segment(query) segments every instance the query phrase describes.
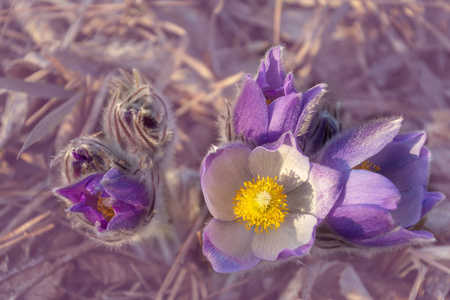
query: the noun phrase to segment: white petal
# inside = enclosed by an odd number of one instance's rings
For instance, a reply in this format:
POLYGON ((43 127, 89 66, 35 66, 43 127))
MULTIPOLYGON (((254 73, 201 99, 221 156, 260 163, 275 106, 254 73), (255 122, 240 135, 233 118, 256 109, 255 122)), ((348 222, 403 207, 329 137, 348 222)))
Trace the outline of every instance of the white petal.
POLYGON ((248 166, 248 157, 251 150, 243 146, 226 149, 214 158, 202 177, 202 187, 205 197, 205 201, 210 212, 214 217, 220 220, 227 221, 234 220, 235 216, 233 210, 233 199, 244 182, 252 179, 248 166))
POLYGON ((253 230, 246 230, 244 225, 239 225, 236 221, 225 222, 213 219, 208 224, 205 229, 203 237, 204 242, 203 249, 203 253, 210 262, 214 270, 221 273, 235 272, 251 268, 259 263, 260 259, 255 256, 251 250, 251 244, 255 234, 253 230))
POLYGON ((277 229, 255 235, 252 245, 252 251, 259 258, 271 261, 276 260, 281 251, 285 249, 294 250, 309 243, 313 238, 314 229, 317 223, 317 218, 311 215, 303 214, 288 214, 285 219, 285 222, 277 229))
POLYGON ((297 188, 293 190, 286 194, 287 198, 285 199, 289 209, 289 213, 294 213, 309 214, 316 215, 316 194, 311 184, 307 181, 297 188))
POLYGON ((258 175, 262 177, 268 176, 273 178, 277 176, 277 183, 283 185, 284 191, 286 193, 298 187, 308 179, 310 165, 308 157, 303 155, 294 147, 286 145, 281 145, 278 149, 273 151, 265 149, 264 147, 256 147, 251 153, 249 159, 249 165, 250 171, 254 178, 256 179, 258 175))

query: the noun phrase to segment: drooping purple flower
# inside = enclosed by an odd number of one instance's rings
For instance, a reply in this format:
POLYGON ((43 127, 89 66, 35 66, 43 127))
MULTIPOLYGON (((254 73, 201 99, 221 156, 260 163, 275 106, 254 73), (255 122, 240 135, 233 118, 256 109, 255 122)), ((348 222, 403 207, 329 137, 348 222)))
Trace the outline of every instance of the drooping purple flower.
POLYGON ((233 136, 240 138, 252 145, 256 146, 277 141, 285 132, 290 132, 296 135, 305 135, 316 114, 322 96, 325 92, 325 84, 319 84, 303 94, 297 92, 294 86, 294 79, 292 73, 286 74, 282 65, 281 53, 282 47, 275 47, 270 50, 262 61, 256 79, 253 79, 250 75, 246 75, 243 80, 241 89, 232 112, 231 122, 234 129, 233 136))
POLYGON ((345 188, 333 209, 328 216, 326 222, 334 232, 347 241, 360 246, 373 247, 382 247, 430 241, 434 239, 431 233, 424 231, 410 231, 405 228, 414 224, 435 205, 445 197, 440 193, 426 191, 429 175, 430 153, 424 146, 426 136, 424 132, 415 132, 398 135, 401 124, 402 118, 393 117, 384 119, 373 120, 364 124, 351 128, 335 138, 320 151, 314 161, 342 172, 346 177, 346 183, 345 188))
POLYGON ((107 235, 111 233, 133 231, 142 222, 144 217, 152 214, 154 207, 154 192, 149 186, 138 180, 134 177, 127 175, 117 168, 112 168, 104 174, 94 174, 87 177, 74 184, 55 189, 55 193, 61 197, 69 207, 68 212, 72 218, 82 219, 84 226, 88 228, 93 227, 98 235, 107 235))
POLYGON ((223 146, 206 156, 201 166, 201 184, 207 206, 213 218, 207 225, 203 234, 203 253, 211 263, 214 270, 223 273, 234 272, 253 268, 262 261, 277 261, 306 254, 314 243, 315 228, 326 216, 334 204, 342 187, 340 173, 329 168, 313 163, 297 148, 296 139, 292 134, 287 133, 274 143, 252 149, 245 145, 236 143, 223 146))

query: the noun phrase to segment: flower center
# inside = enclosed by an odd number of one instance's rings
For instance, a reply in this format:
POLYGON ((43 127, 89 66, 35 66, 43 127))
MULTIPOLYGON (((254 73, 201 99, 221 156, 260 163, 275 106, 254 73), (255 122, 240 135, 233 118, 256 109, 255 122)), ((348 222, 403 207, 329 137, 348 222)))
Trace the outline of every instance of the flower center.
POLYGON ((103 216, 108 222, 112 219, 115 215, 114 211, 109 202, 109 198, 105 198, 99 197, 98 196, 97 209, 103 216))
POLYGON ((286 196, 283 192, 283 186, 278 184, 276 181, 277 177, 273 178, 267 177, 262 179, 258 174, 258 179, 244 182, 244 187, 242 187, 237 191, 233 202, 234 204, 234 213, 236 217, 236 221, 241 224, 245 224, 246 229, 249 230, 254 226, 254 231, 257 233, 270 230, 277 229, 283 221, 289 209, 286 200, 286 196))
POLYGON ((267 97, 266 98, 266 104, 268 105, 272 103, 272 102, 276 99, 269 96, 267 97))
POLYGON ((381 169, 379 165, 376 165, 372 162, 368 160, 366 160, 361 163, 353 168, 354 169, 360 169, 367 170, 373 172, 378 173, 381 169))

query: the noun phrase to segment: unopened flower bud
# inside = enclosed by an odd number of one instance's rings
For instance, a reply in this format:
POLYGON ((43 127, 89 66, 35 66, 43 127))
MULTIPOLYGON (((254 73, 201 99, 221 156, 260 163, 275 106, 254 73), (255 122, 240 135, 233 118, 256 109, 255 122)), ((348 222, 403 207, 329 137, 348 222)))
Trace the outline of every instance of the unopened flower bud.
POLYGON ((329 140, 340 132, 340 124, 337 118, 337 113, 334 113, 327 110, 323 110, 315 119, 310 131, 304 136, 299 139, 299 143, 305 154, 310 155, 318 152, 325 144, 329 140))
POLYGON ((62 175, 65 183, 70 183, 84 176, 95 173, 104 173, 114 166, 118 166, 124 169, 129 169, 128 162, 125 160, 112 153, 107 144, 98 138, 93 136, 86 136, 88 137, 79 138, 72 140, 68 145, 55 160, 60 163, 62 175))
POLYGON ((122 78, 115 83, 119 86, 114 94, 105 112, 103 125, 105 134, 115 141, 125 150, 131 153, 142 153, 150 156, 155 162, 160 163, 170 156, 171 151, 175 138, 175 121, 168 102, 158 95, 150 85, 146 83, 138 71, 134 70, 132 75, 122 72, 122 78))

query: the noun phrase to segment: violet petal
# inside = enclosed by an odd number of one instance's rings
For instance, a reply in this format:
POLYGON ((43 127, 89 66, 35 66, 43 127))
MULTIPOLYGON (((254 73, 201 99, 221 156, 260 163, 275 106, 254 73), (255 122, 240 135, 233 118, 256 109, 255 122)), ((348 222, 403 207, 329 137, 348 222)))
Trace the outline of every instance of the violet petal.
POLYGON ((256 81, 263 91, 277 89, 283 86, 283 82, 286 76, 282 65, 281 56, 282 51, 281 47, 275 47, 269 50, 265 58, 261 63, 261 64, 256 81))
POLYGON ((255 81, 248 75, 244 77, 243 86, 234 109, 233 122, 236 135, 240 135, 242 133, 245 138, 259 144, 264 143, 267 134, 268 122, 268 109, 265 98, 261 90, 255 81))
MULTIPOLYGON (((421 150, 424 144, 426 138, 426 134, 423 130, 419 132, 414 132, 398 135, 378 153, 369 159, 372 162, 376 165, 380 166, 381 172, 384 174, 393 170, 395 170, 409 162, 418 159, 421 154, 421 150)), ((426 154, 423 152, 422 156, 426 154)))
POLYGON ((111 168, 104 176, 101 182, 101 186, 106 190, 106 192, 116 199, 135 206, 140 207, 144 207, 149 205, 149 193, 144 183, 137 180, 125 174, 116 168, 111 168))
POLYGON ((145 211, 146 210, 140 209, 142 210, 135 210, 126 212, 122 212, 114 216, 110 221, 107 226, 107 230, 130 230, 135 228, 139 223, 145 211))
POLYGON ((351 205, 349 206, 342 206, 335 209, 328 215, 327 220, 328 223, 335 232, 344 237, 351 239, 363 239, 372 237, 392 231, 397 224, 393 220, 389 211, 378 206, 372 205, 351 205))
POLYGON ((54 192, 70 200, 75 204, 79 203, 81 201, 80 199, 83 194, 86 190, 86 186, 90 186, 89 187, 98 185, 102 177, 103 176, 99 174, 95 174, 89 176, 82 180, 72 185, 71 185, 57 189, 54 192))
POLYGON ((387 178, 379 174, 365 170, 352 170, 349 174, 348 181, 347 179, 345 190, 343 197, 344 197, 342 204, 343 206, 364 204, 369 205, 376 205, 385 209, 390 210, 396 209, 401 197, 400 193, 395 185, 387 178))
POLYGON ((362 239, 350 240, 354 243, 362 246, 369 247, 382 247, 395 246, 415 244, 425 243, 429 243, 435 241, 434 236, 430 233, 426 231, 409 231, 403 228, 402 228, 386 233, 386 234, 367 239, 362 239))
POLYGON ((422 217, 426 214, 436 205, 441 202, 445 199, 445 195, 439 192, 431 192, 425 191, 425 197, 422 204, 422 208, 421 217, 422 217))
POLYGON ((382 169, 379 172, 391 180, 397 187, 401 191, 405 191, 417 186, 426 186, 428 181, 429 174, 430 156, 429 151, 426 147, 422 147, 420 155, 416 160, 412 160, 401 166, 396 169, 391 169, 386 171, 382 169))
POLYGON ((330 168, 313 163, 311 163, 311 166, 308 183, 312 185, 316 199, 317 211, 316 215, 319 221, 324 219, 328 214, 334 205, 338 198, 343 188, 343 181, 342 174, 339 172, 330 168))
POLYGON ((391 117, 389 118, 375 119, 351 128, 335 138, 325 145, 314 160, 324 165, 342 171, 352 168, 363 162, 363 161, 379 152, 389 143, 390 143, 397 134, 400 128, 402 119, 401 117, 391 117))
POLYGON ((298 94, 290 94, 285 96, 281 97, 270 103, 268 107, 269 111, 269 123, 266 143, 274 142, 284 133, 289 132, 294 133, 298 119, 301 113, 301 100, 298 94))

